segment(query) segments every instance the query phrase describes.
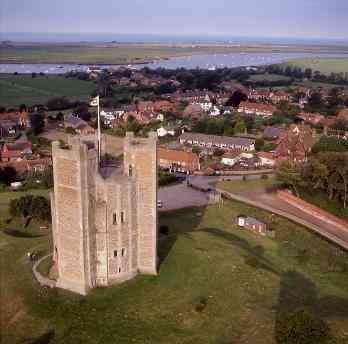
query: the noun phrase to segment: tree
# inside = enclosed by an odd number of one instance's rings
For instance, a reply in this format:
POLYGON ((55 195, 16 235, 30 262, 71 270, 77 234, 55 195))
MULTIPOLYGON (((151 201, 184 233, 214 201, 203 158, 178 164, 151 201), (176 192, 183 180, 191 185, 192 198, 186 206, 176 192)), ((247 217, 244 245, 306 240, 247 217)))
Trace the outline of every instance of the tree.
POLYGON ((44 115, 41 113, 30 114, 30 122, 31 128, 34 134, 37 135, 43 132, 44 127, 45 127, 44 115))
POLYGON ((226 106, 231 106, 235 108, 238 108, 241 102, 247 100, 247 96, 241 91, 240 90, 236 90, 228 100, 226 104, 226 106))
POLYGON ((341 152, 348 151, 348 142, 342 138, 338 138, 334 136, 322 136, 318 142, 312 147, 312 153, 325 152, 341 152))
POLYGON ((246 131, 246 125, 244 121, 245 120, 239 120, 235 125, 234 129, 235 133, 245 133, 246 131))
POLYGON ((276 177, 279 182, 286 186, 288 186, 292 188, 295 192, 296 196, 299 197, 299 187, 301 183, 301 174, 298 167, 290 162, 291 161, 285 160, 287 161, 282 162, 278 168, 276 173, 276 177))
POLYGON ((0 168, 0 183, 7 184, 5 185, 9 185, 13 182, 16 181, 17 176, 17 172, 16 171, 13 167, 7 166, 6 167, 0 168))
POLYGON ((306 68, 304 72, 304 74, 305 78, 310 79, 312 78, 312 75, 313 73, 311 68, 306 68))
POLYGON ((260 151, 263 147, 265 143, 264 144, 264 139, 260 138, 259 138, 255 140, 255 149, 256 151, 260 151))
POLYGON ((80 105, 74 109, 74 113, 80 118, 87 122, 91 120, 91 113, 89 111, 88 105, 86 104, 82 104, 80 105))
POLYGON ((19 216, 23 218, 24 222, 30 217, 40 220, 47 221, 51 220, 51 212, 49 200, 44 197, 40 196, 27 195, 16 199, 11 200, 9 206, 9 211, 12 217, 16 217, 20 217, 19 216))

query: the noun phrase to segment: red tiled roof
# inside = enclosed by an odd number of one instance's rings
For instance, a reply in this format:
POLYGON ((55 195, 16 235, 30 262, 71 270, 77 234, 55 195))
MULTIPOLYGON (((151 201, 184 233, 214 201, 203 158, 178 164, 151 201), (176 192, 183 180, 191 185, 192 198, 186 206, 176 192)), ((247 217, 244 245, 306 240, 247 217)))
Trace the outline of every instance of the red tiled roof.
POLYGON ((274 106, 270 104, 253 103, 247 102, 241 102, 239 108, 244 109, 248 109, 252 111, 272 112, 278 111, 276 110, 278 109, 274 106))
POLYGON ((190 164, 199 163, 199 159, 197 155, 193 153, 183 151, 171 150, 163 148, 158 148, 158 158, 160 159, 172 161, 177 161, 184 162, 188 164, 190 164))

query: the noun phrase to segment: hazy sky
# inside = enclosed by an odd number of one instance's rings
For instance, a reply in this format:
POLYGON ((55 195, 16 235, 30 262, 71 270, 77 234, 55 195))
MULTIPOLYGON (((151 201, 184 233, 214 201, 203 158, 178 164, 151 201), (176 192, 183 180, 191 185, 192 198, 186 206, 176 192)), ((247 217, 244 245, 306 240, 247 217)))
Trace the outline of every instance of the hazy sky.
POLYGON ((46 32, 101 33, 145 33, 168 34, 184 34, 188 35, 207 34, 213 35, 226 34, 234 36, 310 37, 331 38, 348 38, 348 0, 196 0, 57 0, 0 0, 0 32, 46 32))

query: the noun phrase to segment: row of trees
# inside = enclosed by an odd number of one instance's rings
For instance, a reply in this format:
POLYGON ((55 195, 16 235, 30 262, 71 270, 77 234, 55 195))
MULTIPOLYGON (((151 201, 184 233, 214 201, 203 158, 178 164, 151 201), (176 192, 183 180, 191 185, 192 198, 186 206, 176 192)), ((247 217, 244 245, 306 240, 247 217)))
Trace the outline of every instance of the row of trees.
POLYGON ((288 161, 282 163, 277 172, 277 179, 283 184, 293 189, 297 196, 300 196, 300 190, 305 190, 305 192, 316 190, 325 192, 330 200, 338 200, 345 208, 347 207, 348 189, 348 152, 333 152, 328 151, 324 152, 320 152, 310 157, 306 163, 302 164, 295 164, 288 161))
POLYGON ((340 85, 348 85, 348 72, 342 73, 344 72, 338 73, 330 73, 329 75, 323 74, 319 71, 314 71, 310 68, 303 69, 299 67, 293 66, 271 65, 266 67, 266 71, 269 73, 287 76, 293 78, 297 79, 301 79, 306 78, 318 82, 322 82, 335 84, 340 85))

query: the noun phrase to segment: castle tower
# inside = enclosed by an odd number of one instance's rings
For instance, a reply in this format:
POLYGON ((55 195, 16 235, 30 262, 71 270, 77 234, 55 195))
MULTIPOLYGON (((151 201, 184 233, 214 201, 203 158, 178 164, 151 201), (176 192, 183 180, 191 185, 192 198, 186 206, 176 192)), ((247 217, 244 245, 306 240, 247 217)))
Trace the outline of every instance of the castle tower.
POLYGON ((140 272, 146 274, 157 274, 157 226, 158 222, 157 215, 157 135, 151 132, 148 139, 142 139, 134 138, 133 133, 127 133, 125 141, 124 154, 124 170, 130 178, 134 178, 136 190, 137 218, 138 236, 138 267, 140 272))
POLYGON ((57 286, 82 294, 87 294, 89 289, 99 286, 106 286, 124 281, 133 277, 138 273, 157 274, 157 141, 155 133, 146 139, 139 139, 128 133, 124 141, 124 169, 103 175, 99 169, 97 161, 97 149, 95 144, 87 144, 76 138, 72 139, 67 149, 61 148, 58 142, 53 143, 54 190, 51 195, 54 259, 58 273, 57 286))
POLYGON ((59 142, 53 142, 52 148, 54 179, 54 193, 51 197, 52 211, 52 223, 54 247, 54 260, 60 264, 57 264, 59 277, 56 286, 84 294, 93 286, 93 265, 91 264, 93 245, 93 237, 91 236, 94 230, 90 220, 93 210, 89 201, 89 195, 94 192, 95 186, 95 177, 97 169, 97 154, 95 150, 91 150, 77 139, 72 142, 70 149, 61 149, 59 142))

